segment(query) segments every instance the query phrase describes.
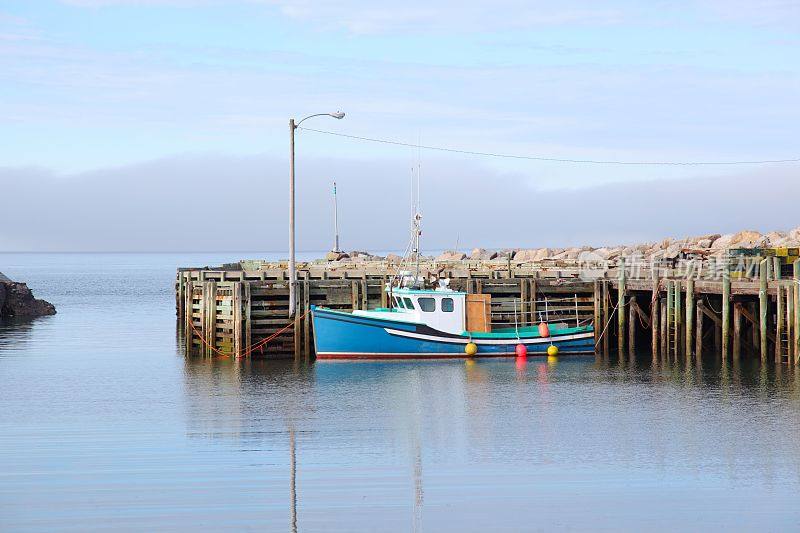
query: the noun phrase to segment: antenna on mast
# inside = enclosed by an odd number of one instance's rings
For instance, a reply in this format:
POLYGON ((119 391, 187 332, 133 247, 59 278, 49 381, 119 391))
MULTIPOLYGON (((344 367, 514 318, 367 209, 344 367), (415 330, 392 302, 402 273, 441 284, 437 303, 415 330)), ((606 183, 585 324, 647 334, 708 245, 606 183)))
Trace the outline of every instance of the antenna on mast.
POLYGON ((332 251, 336 253, 340 253, 339 242, 338 215, 338 211, 337 190, 336 183, 334 180, 333 185, 333 196, 334 218, 334 231, 335 235, 334 242, 334 247, 332 251))

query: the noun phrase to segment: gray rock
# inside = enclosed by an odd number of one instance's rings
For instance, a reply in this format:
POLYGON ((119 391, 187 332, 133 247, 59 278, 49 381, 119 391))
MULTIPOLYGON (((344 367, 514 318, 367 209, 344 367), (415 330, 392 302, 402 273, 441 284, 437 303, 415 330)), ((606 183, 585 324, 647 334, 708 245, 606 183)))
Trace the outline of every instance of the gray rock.
POLYGON ((448 250, 436 257, 436 261, 460 261, 466 258, 466 254, 461 252, 453 251, 448 250))
POLYGON ((349 257, 347 253, 341 252, 334 252, 332 251, 327 253, 325 259, 328 261, 339 261, 341 260, 349 257))
POLYGON ((489 251, 485 249, 481 248, 476 248, 472 250, 469 256, 470 259, 475 260, 491 260, 497 258, 497 252, 489 251))

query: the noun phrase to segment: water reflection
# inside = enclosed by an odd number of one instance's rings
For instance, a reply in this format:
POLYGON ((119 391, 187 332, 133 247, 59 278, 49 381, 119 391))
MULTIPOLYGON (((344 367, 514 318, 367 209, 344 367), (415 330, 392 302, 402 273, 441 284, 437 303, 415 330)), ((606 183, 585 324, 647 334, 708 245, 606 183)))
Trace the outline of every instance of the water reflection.
POLYGON ((265 454, 278 466, 288 457, 289 520, 293 530, 319 518, 317 511, 336 505, 354 512, 369 509, 410 521, 410 530, 421 530, 442 506, 461 499, 461 485, 478 483, 513 498, 563 481, 565 473, 589 469, 599 491, 607 476, 621 476, 634 484, 661 481, 729 491, 731 482, 744 486, 800 486, 799 409, 800 380, 796 369, 763 366, 755 359, 726 364, 712 360, 655 361, 649 355, 616 361, 597 357, 575 357, 419 362, 326 362, 297 367, 290 361, 185 358, 185 390, 188 434, 193 438, 229 441, 241 449, 265 454), (536 490, 523 482, 524 475, 545 476, 536 490), (429 493, 433 494, 433 509, 428 511, 429 493), (756 461, 751 450, 759 450, 756 461))
POLYGON ((41 319, 26 319, 4 318, 0 320, 0 357, 20 351, 24 349, 24 345, 30 341, 36 321, 41 319))

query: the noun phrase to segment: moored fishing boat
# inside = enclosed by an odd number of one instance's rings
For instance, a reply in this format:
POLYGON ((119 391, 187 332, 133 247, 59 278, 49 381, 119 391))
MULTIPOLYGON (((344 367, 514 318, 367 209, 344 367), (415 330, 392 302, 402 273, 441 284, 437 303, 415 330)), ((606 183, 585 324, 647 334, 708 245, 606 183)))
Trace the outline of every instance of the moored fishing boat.
POLYGON ((312 306, 312 314, 316 355, 318 359, 394 358, 441 358, 524 355, 546 354, 548 350, 563 354, 592 353, 594 349, 594 334, 592 325, 570 327, 565 324, 542 324, 531 327, 508 327, 492 330, 488 295, 470 295, 442 286, 432 289, 387 286, 391 307, 345 312, 312 306))

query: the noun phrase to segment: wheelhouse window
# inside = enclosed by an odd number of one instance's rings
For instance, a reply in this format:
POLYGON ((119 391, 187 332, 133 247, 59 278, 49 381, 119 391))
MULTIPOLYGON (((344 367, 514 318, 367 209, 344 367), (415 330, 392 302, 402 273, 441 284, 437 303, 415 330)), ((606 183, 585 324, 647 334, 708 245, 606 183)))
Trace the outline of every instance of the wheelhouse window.
POLYGON ((420 308, 423 312, 435 312, 435 298, 423 297, 418 299, 418 303, 420 308))
POLYGON ((411 299, 407 297, 404 297, 403 299, 405 304, 405 308, 413 310, 415 308, 411 299))
POLYGON ((443 298, 441 302, 441 308, 443 312, 453 312, 454 310, 454 302, 452 298, 443 298))
POLYGON ((403 304, 401 299, 397 297, 393 297, 394 303, 395 303, 395 307, 400 308, 404 308, 403 304))

